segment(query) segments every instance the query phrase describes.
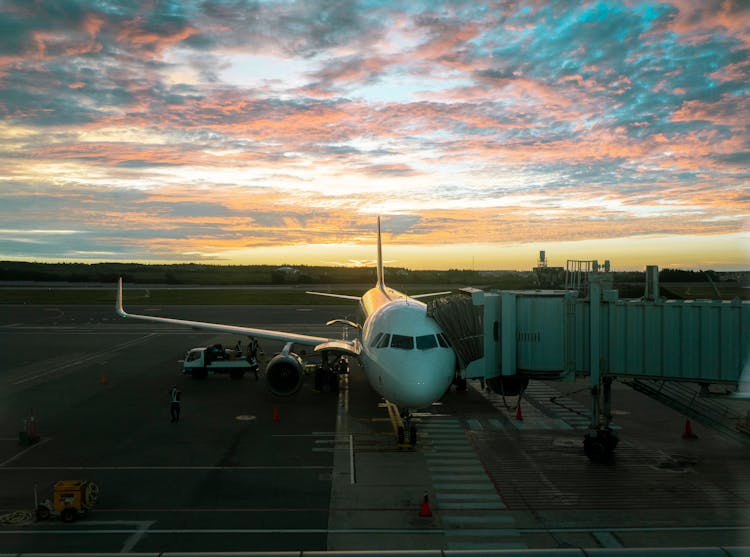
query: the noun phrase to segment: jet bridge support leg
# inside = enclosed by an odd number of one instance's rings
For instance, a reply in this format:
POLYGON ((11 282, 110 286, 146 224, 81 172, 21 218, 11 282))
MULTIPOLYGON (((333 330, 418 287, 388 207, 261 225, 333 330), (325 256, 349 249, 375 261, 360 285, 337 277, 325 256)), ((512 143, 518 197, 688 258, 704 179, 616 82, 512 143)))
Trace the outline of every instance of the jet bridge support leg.
POLYGON ((590 356, 589 361, 591 388, 591 432, 585 436, 583 444, 584 452, 591 461, 603 461, 610 458, 619 441, 617 434, 610 426, 611 418, 611 388, 612 378, 607 376, 602 378, 601 374, 603 362, 600 356, 600 348, 601 344, 600 331, 601 310, 600 305, 602 295, 601 286, 598 282, 591 282, 589 292, 589 334, 590 356))
POLYGON ((611 427, 611 385, 614 378, 606 377, 601 381, 592 387, 591 392, 592 401, 591 432, 585 435, 583 443, 584 452, 589 459, 596 462, 605 461, 611 457, 619 441, 618 435, 611 427))

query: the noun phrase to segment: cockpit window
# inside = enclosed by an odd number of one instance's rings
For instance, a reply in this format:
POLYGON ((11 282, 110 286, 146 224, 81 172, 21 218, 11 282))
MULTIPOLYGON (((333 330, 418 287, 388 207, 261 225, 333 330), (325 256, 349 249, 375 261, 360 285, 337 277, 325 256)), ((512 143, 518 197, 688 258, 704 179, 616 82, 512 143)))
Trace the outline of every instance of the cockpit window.
POLYGON ((422 350, 426 350, 438 347, 438 344, 434 334, 416 336, 416 345, 417 349, 422 350))
POLYGON ((375 347, 378 343, 378 341, 382 338, 383 334, 384 333, 380 332, 374 337, 370 344, 371 347, 375 347))
POLYGON ((381 339, 377 346, 377 348, 381 348, 389 346, 391 335, 386 333, 387 334, 383 334, 381 339))
POLYGON ((437 336, 438 341, 441 347, 447 348, 451 346, 450 345, 446 338, 444 337, 442 333, 438 333, 437 336))
POLYGON ((409 336, 400 335, 394 334, 392 338, 391 345, 392 348, 397 348, 407 350, 412 350, 414 347, 414 338, 409 336))

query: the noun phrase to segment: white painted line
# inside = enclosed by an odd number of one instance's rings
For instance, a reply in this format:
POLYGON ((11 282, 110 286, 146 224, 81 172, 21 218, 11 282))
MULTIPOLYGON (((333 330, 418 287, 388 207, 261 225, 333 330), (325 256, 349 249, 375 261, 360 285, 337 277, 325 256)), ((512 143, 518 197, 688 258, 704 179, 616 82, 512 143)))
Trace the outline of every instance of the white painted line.
POLYGON ((448 541, 447 546, 449 550, 499 550, 522 549, 528 549, 528 547, 525 543, 519 542, 506 542, 502 543, 494 542, 459 542, 457 543, 448 541))
POLYGON ((121 350, 130 346, 144 342, 148 340, 156 334, 150 333, 138 338, 92 354, 74 361, 59 365, 48 370, 42 373, 26 377, 13 383, 13 385, 18 385, 22 384, 57 373, 68 368, 83 364, 88 363, 101 357, 121 350))
POLYGON ((491 527, 499 525, 514 525, 515 521, 513 517, 505 514, 477 516, 478 515, 465 515, 463 516, 452 513, 453 514, 441 515, 441 521, 446 528, 461 528, 465 527, 476 528, 482 525, 487 525, 491 527))
POLYGON ((443 473, 453 471, 473 472, 477 473, 484 472, 484 468, 476 461, 472 463, 460 464, 453 463, 447 464, 429 464, 430 471, 433 471, 437 473, 443 473))
POLYGON ((433 488, 437 491, 448 491, 452 490, 459 491, 457 490, 466 491, 491 491, 496 493, 494 485, 488 481, 483 482, 457 483, 433 483, 433 488))
POLYGON ((500 499, 497 493, 492 493, 488 492, 484 493, 443 493, 439 492, 434 495, 438 501, 442 500, 447 501, 470 501, 468 502, 477 501, 496 501, 500 499))
POLYGON ((438 481, 457 483, 458 480, 486 480, 487 476, 484 474, 462 474, 458 476, 454 474, 433 474, 432 476, 433 480, 438 481))
POLYGON ((485 537, 494 536, 498 537, 511 536, 520 536, 521 534, 519 530, 515 529, 456 529, 446 533, 451 537, 457 537, 480 536, 485 537))
POLYGON ((138 542, 145 536, 147 532, 151 525, 153 525, 155 521, 144 521, 142 522, 137 522, 138 526, 136 532, 128 538, 125 542, 121 551, 121 553, 130 553, 138 542))
POLYGON ((607 531, 593 531, 592 535, 600 545, 601 547, 606 548, 622 548, 623 546, 620 542, 611 532, 607 531))
MULTIPOLYGON (((69 471, 73 470, 80 471, 207 471, 223 470, 232 471, 261 470, 331 470, 331 466, 293 465, 238 466, 3 466, 4 463, 0 465, 0 471, 6 470, 21 471, 50 471, 54 470, 65 471, 69 471)), ((36 445, 37 446, 49 439, 46 439, 36 445)), ((20 454, 15 456, 11 460, 17 458, 20 454)))
POLYGON ((439 504, 439 508, 444 510, 448 509, 467 510, 503 510, 507 507, 501 502, 455 502, 447 501, 439 504))
POLYGON ((350 469, 350 484, 353 485, 356 483, 355 479, 354 456, 354 450, 353 435, 350 434, 349 439, 349 447, 350 469))
POLYGON ((51 440, 49 437, 45 437, 38 442, 30 446, 24 450, 18 453, 0 464, 0 469, 15 469, 12 467, 6 467, 7 464, 12 462, 16 460, 31 450, 40 446, 51 440))

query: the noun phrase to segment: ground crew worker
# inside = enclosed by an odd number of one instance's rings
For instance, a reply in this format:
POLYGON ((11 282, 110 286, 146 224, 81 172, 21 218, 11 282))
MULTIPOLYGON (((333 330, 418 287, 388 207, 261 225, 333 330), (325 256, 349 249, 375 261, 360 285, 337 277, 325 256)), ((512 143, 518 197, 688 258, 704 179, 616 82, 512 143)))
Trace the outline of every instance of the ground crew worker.
POLYGON ((173 386, 170 392, 170 408, 171 422, 174 423, 179 421, 181 401, 181 391, 176 387, 178 386, 173 386))

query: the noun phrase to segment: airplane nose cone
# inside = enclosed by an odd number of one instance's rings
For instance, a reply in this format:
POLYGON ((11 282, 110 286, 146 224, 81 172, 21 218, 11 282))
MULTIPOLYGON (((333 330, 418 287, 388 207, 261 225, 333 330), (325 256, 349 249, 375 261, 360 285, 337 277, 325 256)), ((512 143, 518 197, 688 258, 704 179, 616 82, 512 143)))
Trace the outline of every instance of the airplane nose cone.
POLYGON ((455 364, 452 358, 441 358, 440 361, 429 362, 424 365, 416 366, 409 371, 403 391, 404 395, 399 406, 416 409, 427 407, 441 398, 448 388, 453 380, 455 364))

